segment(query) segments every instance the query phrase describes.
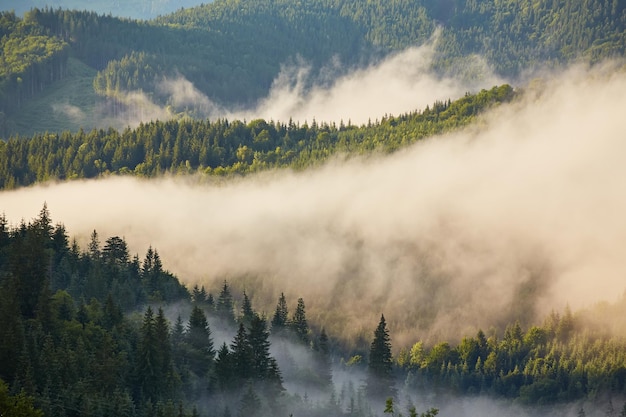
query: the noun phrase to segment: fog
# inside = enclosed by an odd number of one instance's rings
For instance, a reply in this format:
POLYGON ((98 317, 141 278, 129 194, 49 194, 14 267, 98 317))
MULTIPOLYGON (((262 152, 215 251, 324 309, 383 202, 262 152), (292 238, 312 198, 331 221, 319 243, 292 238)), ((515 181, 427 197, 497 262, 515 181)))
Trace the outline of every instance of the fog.
POLYGON ((467 92, 503 83, 502 79, 495 76, 484 60, 477 56, 469 58, 465 63, 462 76, 454 77, 436 75, 431 68, 440 31, 436 31, 429 42, 423 45, 409 48, 368 67, 350 72, 336 78, 332 76, 342 67, 338 61, 329 65, 321 72, 326 74, 319 83, 312 82, 312 69, 303 62, 283 66, 268 95, 253 109, 233 112, 234 117, 250 120, 259 117, 266 119, 308 121, 314 120, 339 123, 341 120, 359 125, 387 114, 400 114, 431 105, 434 101, 460 97, 467 92))
POLYGON ((364 124, 388 114, 398 115, 431 105, 436 101, 458 98, 468 93, 505 82, 491 71, 485 60, 478 56, 468 57, 463 63, 463 68, 454 69, 454 75, 437 75, 432 68, 436 45, 440 36, 437 29, 429 42, 391 55, 364 68, 348 70, 338 56, 321 69, 315 70, 302 58, 297 57, 288 63, 283 64, 267 95, 251 107, 221 106, 200 90, 182 75, 161 78, 157 84, 156 93, 168 105, 162 106, 157 104, 145 93, 138 91, 120 93, 118 98, 125 104, 126 111, 118 112, 115 118, 106 118, 99 123, 106 128, 112 124, 120 128, 137 125, 142 122, 169 119, 186 114, 194 117, 251 120, 258 118, 270 120, 309 122, 313 120, 326 122, 364 124))
POLYGON ((626 76, 612 65, 593 69, 577 67, 542 83, 523 100, 492 111, 471 128, 459 133, 429 139, 394 155, 331 163, 320 169, 299 173, 282 171, 213 184, 188 178, 145 180, 118 177, 32 187, 0 194, 0 208, 13 224, 36 216, 45 200, 55 220, 65 223, 69 233, 84 243, 94 227, 101 236, 124 235, 131 249, 143 256, 149 244, 158 249, 166 267, 191 286, 198 282, 214 290, 227 278, 234 289, 248 288, 256 307, 271 313, 282 290, 293 311, 298 296, 305 299, 309 321, 326 328, 331 336, 370 338, 382 311, 386 316, 394 346, 464 334, 519 318, 526 324, 553 308, 584 307, 601 300, 615 301, 624 291, 626 231, 626 171, 622 113, 626 106, 626 76))

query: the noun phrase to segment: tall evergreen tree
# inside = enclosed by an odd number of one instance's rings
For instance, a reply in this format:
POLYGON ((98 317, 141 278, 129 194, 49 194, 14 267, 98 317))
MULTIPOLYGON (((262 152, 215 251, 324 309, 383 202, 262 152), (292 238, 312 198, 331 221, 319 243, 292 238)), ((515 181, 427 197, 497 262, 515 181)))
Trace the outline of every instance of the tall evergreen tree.
POLYGON ((395 390, 393 381, 391 343, 389 333, 386 326, 384 315, 382 315, 374 334, 374 338, 371 344, 370 348, 368 366, 367 391, 370 396, 377 398, 385 398, 395 395, 395 390))
POLYGON ((201 376, 204 376, 212 366, 215 353, 210 329, 205 315, 201 308, 196 305, 193 309, 190 317, 186 335, 186 339, 189 346, 189 364, 192 370, 201 376))
POLYGON ((303 299, 299 297, 297 304, 297 306, 290 324, 291 328, 299 340, 305 344, 309 344, 309 330, 308 323, 306 318, 305 305, 303 299))
POLYGON ((171 346, 169 327, 162 308, 159 308, 157 316, 155 320, 155 334, 157 342, 158 360, 159 389, 161 398, 171 398, 171 395, 174 391, 176 378, 173 367, 172 347, 171 346))
POLYGON ((215 362, 215 374, 218 386, 223 391, 231 390, 234 386, 235 377, 233 359, 226 343, 224 342, 220 349, 218 350, 215 362))
POLYGON ((317 355, 317 372, 320 378, 322 383, 329 389, 332 385, 332 375, 329 340, 327 335, 324 329, 322 328, 319 339, 318 344, 317 355))
POLYGON ((231 345, 231 355, 234 366, 234 373, 237 378, 241 380, 248 380, 252 375, 252 365, 253 361, 251 347, 248 338, 247 332, 243 323, 240 323, 237 333, 231 345))
POLYGON ((284 293, 281 293, 276 308, 271 324, 271 330, 273 334, 277 334, 283 331, 287 327, 288 321, 288 309, 286 299, 284 293))
POLYGON ((160 361, 160 354, 158 351, 159 344, 157 339, 153 309, 149 306, 145 312, 141 329, 141 338, 139 342, 137 363, 135 373, 140 391, 137 395, 143 400, 157 401, 158 397, 158 387, 159 381, 157 380, 161 366, 160 361))
POLYGON ((253 318, 257 315, 254 311, 250 300, 246 292, 244 290, 243 294, 243 298, 241 316, 240 320, 248 327, 252 324, 253 318))
POLYGON ((268 378, 270 365, 270 348, 269 333, 266 328, 266 323, 265 319, 255 314, 251 320, 248 335, 248 342, 250 346, 251 358, 252 377, 256 379, 263 380, 268 378))
POLYGON ((223 286, 218 298, 216 308, 216 313, 223 319, 234 323, 234 309, 233 298, 228 284, 225 280, 223 286))

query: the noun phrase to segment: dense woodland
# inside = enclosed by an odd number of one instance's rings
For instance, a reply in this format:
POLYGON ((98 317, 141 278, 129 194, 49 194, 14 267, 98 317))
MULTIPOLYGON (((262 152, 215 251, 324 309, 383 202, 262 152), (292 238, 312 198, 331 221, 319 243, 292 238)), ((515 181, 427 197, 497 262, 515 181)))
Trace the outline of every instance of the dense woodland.
POLYGON ((126 17, 136 19, 150 19, 162 15, 173 12, 183 7, 191 7, 208 2, 200 0, 135 0, 131 2, 121 2, 117 0, 92 0, 86 5, 84 0, 23 0, 15 4, 11 4, 10 8, 15 10, 16 14, 21 15, 33 8, 42 8, 47 7, 83 10, 87 5, 90 10, 96 11, 101 14, 113 14, 119 17, 126 17))
MULTIPOLYGON (((93 12, 56 9, 33 9, 22 20, 10 12, 2 12, 0 24, 4 65, 0 78, 0 110, 6 117, 0 129, 5 137, 16 130, 14 122, 25 100, 40 97, 42 90, 68 76, 69 58, 75 59, 97 72, 87 94, 97 93, 104 100, 120 101, 126 91, 143 91, 162 106, 170 104, 157 86, 164 77, 183 76, 211 100, 223 105, 250 105, 265 96, 283 64, 298 62, 300 58, 312 66, 314 74, 337 58, 343 64, 338 73, 370 63, 392 52, 427 42, 438 26, 443 28, 438 42, 434 66, 441 73, 453 73, 466 78, 481 78, 480 69, 470 64, 475 54, 483 55, 499 75, 514 78, 537 68, 560 66, 574 61, 597 62, 603 59, 623 56, 626 43, 626 5, 618 0, 531 1, 479 1, 459 0, 437 1, 354 1, 319 0, 306 2, 306 7, 290 0, 237 1, 219 0, 212 3, 176 12, 151 21, 138 21, 99 15, 93 12)), ((314 77, 309 82, 322 82, 314 77)))
MULTIPOLYGON (((227 277, 215 287, 185 287, 175 275, 164 269, 158 248, 148 247, 143 255, 131 254, 123 236, 102 237, 94 230, 85 248, 70 237, 62 223, 53 223, 45 203, 37 218, 14 225, 0 214, 0 414, 23 416, 331 416, 435 416, 448 395, 485 396, 524 405, 592 404, 609 416, 626 415, 626 340, 587 324, 586 313, 556 312, 525 329, 517 322, 464 336, 459 342, 443 340, 426 345, 416 333, 413 345, 396 347, 384 314, 367 341, 344 343, 338 334, 327 335, 322 323, 308 322, 304 299, 278 294, 275 312, 254 310, 254 288, 239 288, 237 277, 227 277)), ((343 65, 339 72, 369 64, 393 52, 428 41, 437 27, 442 27, 433 65, 440 73, 459 73, 464 77, 481 77, 467 69, 474 53, 483 55, 499 74, 517 78, 533 68, 561 66, 578 60, 592 63, 623 55, 626 42, 626 5, 619 0, 527 1, 499 0, 393 1, 316 0, 303 3, 285 0, 222 0, 148 21, 121 19, 85 11, 34 9, 21 18, 10 12, 0 12, 0 135, 0 191, 48 181, 118 175, 156 177, 163 175, 231 176, 278 168, 304 169, 337 158, 393 152, 420 139, 469 125, 487 109, 512 100, 519 94, 508 84, 432 105, 418 112, 384 117, 359 127, 347 120, 341 123, 180 118, 176 120, 147 122, 126 130, 79 128, 25 135, 12 134, 23 109, 62 82, 88 79, 89 93, 114 113, 124 107, 124 93, 141 90, 158 104, 173 105, 157 87, 164 77, 182 76, 217 103, 249 105, 266 95, 282 64, 305 60, 316 74, 337 57, 343 65)), ((194 109, 174 109, 190 116, 194 109)), ((33 116, 46 120, 44 112, 33 116)))
POLYGON ((532 406, 585 400, 602 407, 609 405, 616 416, 626 393, 626 344, 624 340, 584 326, 584 317, 567 310, 549 315, 543 324, 524 329, 512 322, 501 334, 496 328, 463 338, 458 344, 442 341, 429 347, 419 340, 412 346, 392 348, 392 334, 383 315, 372 334, 371 345, 358 347, 366 356, 345 350, 316 323, 308 323, 304 299, 299 298, 292 312, 286 295, 279 293, 275 310, 266 315, 253 309, 253 293, 236 293, 226 280, 212 292, 198 285, 189 290, 163 268, 157 249, 148 247, 144 258, 129 254, 124 238, 114 236, 102 241, 95 230, 85 250, 67 236, 63 224, 53 224, 45 203, 37 219, 14 226, 0 218, 0 405, 20 416, 196 416, 232 416, 293 415, 316 416, 377 416, 406 406, 406 415, 419 416, 415 404, 425 404, 422 417, 437 415, 436 401, 444 401, 447 394, 486 395, 532 406), (284 383, 299 387, 300 392, 288 392, 284 383), (333 381, 334 372, 342 372, 344 377, 333 381), (401 403, 410 396, 414 402, 401 403), (364 370, 366 379, 357 377, 364 370), (346 373, 355 379, 346 381, 346 373))
POLYGON ((317 124, 314 120, 309 124, 270 122, 260 119, 249 122, 221 120, 212 121, 187 119, 148 123, 120 132, 115 129, 43 134, 30 138, 14 137, 5 142, 0 141, 0 189, 9 189, 45 181, 95 177, 111 174, 130 174, 152 178, 165 173, 199 173, 218 176, 248 173, 272 168, 289 167, 300 169, 323 162, 333 155, 364 154, 375 152, 391 152, 423 138, 467 125, 486 109, 511 100, 516 94, 510 86, 504 85, 453 101, 437 102, 421 111, 396 117, 387 117, 364 126, 317 124))

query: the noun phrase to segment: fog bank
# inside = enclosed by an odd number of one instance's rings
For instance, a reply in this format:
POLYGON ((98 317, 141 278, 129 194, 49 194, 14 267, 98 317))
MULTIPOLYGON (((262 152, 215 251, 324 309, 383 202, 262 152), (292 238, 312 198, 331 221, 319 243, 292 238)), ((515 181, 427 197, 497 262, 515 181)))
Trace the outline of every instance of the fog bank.
POLYGON ((622 113, 626 106, 626 75, 607 67, 594 69, 575 68, 547 82, 524 100, 495 110, 466 131, 421 142, 392 156, 332 163, 318 170, 301 173, 277 172, 214 185, 173 178, 146 181, 132 178, 111 178, 95 181, 78 181, 0 193, 0 209, 13 224, 36 216, 45 200, 55 221, 60 221, 84 243, 94 227, 103 238, 114 235, 124 236, 132 250, 143 255, 149 244, 158 249, 166 266, 188 284, 201 283, 215 289, 226 277, 234 288, 248 288, 256 308, 272 313, 279 293, 284 290, 292 312, 298 296, 305 300, 309 320, 324 326, 331 335, 370 337, 381 313, 385 314, 395 347, 421 339, 451 337, 519 318, 525 323, 553 308, 586 306, 599 300, 613 301, 624 292, 626 264, 626 164, 622 163, 626 150, 622 113))
POLYGON ((245 120, 258 119, 304 122, 308 121, 362 124, 379 119, 385 115, 398 115, 431 105, 435 102, 462 97, 466 92, 489 88, 505 81, 497 77, 482 58, 478 56, 467 57, 463 62, 463 68, 455 68, 455 75, 440 76, 431 69, 440 32, 436 30, 429 42, 390 55, 381 60, 363 68, 347 69, 338 56, 320 70, 315 71, 305 60, 298 58, 282 65, 267 95, 252 107, 220 106, 183 76, 161 78, 155 89, 161 98, 167 102, 167 106, 159 106, 144 92, 136 91, 119 94, 119 100, 126 104, 126 110, 118 113, 115 118, 104 117, 102 127, 112 125, 122 128, 153 120, 165 120, 177 117, 184 113, 197 117, 213 119, 221 118, 245 120))

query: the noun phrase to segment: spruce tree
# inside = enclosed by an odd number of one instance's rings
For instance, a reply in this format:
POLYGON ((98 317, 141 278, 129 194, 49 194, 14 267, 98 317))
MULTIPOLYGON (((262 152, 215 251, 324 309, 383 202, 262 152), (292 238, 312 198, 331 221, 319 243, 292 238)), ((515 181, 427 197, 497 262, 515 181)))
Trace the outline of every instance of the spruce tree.
POLYGON ((318 374, 322 382, 326 388, 330 388, 332 384, 332 375, 329 342, 328 337, 324 329, 322 328, 318 343, 317 360, 317 364, 318 374))
POLYGON ((233 298, 228 283, 224 280, 224 284, 218 298, 216 308, 216 313, 223 319, 232 322, 234 321, 233 298))
POLYGON ((299 340, 305 344, 309 344, 309 329, 306 317, 305 307, 303 299, 299 298, 295 312, 292 320, 290 324, 292 329, 296 335, 299 340))
POLYGON ((157 343, 157 348, 159 356, 159 364, 158 375, 160 391, 161 396, 171 394, 175 387, 175 382, 176 378, 174 374, 173 364, 172 349, 170 338, 169 326, 162 309, 163 308, 159 308, 155 321, 155 332, 157 343))
POLYGON ((250 346, 251 356, 252 377, 261 380, 267 379, 269 374, 270 362, 270 351, 269 333, 267 332, 265 319, 257 315, 255 315, 251 320, 248 335, 248 341, 250 346))
POLYGON ((243 323, 240 323, 237 333, 231 345, 232 358, 234 366, 234 373, 236 377, 242 380, 246 380, 251 377, 252 365, 252 353, 249 342, 247 332, 243 323))
POLYGON ((374 338, 371 344, 368 365, 367 391, 369 395, 378 398, 386 398, 395 394, 393 383, 391 346, 390 337, 386 325, 384 315, 381 315, 380 321, 374 333, 374 338))
POLYGON ((160 367, 160 356, 158 350, 158 342, 155 327, 155 320, 152 308, 149 306, 145 312, 141 330, 141 337, 138 348, 138 358, 136 372, 138 386, 140 389, 142 400, 156 400, 158 393, 157 380, 160 367))
POLYGON ((221 348, 218 350, 215 362, 215 374, 219 388, 224 391, 231 389, 234 385, 233 383, 235 378, 234 367, 232 356, 225 342, 224 342, 221 348))
POLYGON ((189 364, 192 370, 202 377, 209 371, 213 361, 215 353, 210 329, 205 315, 201 308, 196 305, 193 309, 190 317, 186 335, 186 340, 189 346, 189 364))
POLYGON ((244 290, 243 297, 241 316, 240 320, 247 326, 250 326, 253 320, 256 315, 252 308, 251 302, 248 296, 244 290))
POLYGON ((283 331, 286 327, 288 323, 288 309, 287 304, 284 293, 281 293, 276 308, 271 324, 272 328, 271 329, 273 334, 277 334, 283 331))

